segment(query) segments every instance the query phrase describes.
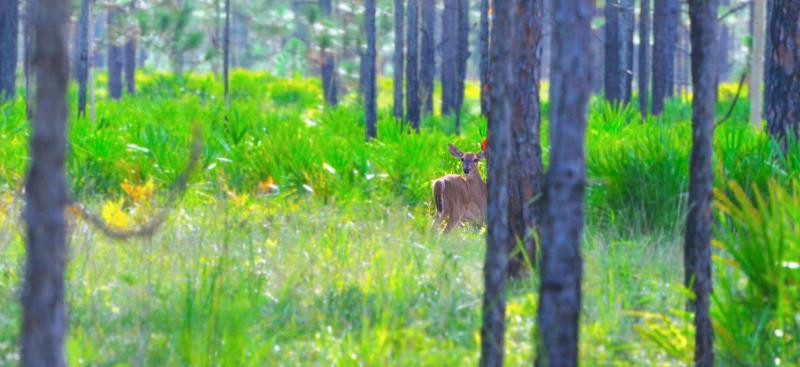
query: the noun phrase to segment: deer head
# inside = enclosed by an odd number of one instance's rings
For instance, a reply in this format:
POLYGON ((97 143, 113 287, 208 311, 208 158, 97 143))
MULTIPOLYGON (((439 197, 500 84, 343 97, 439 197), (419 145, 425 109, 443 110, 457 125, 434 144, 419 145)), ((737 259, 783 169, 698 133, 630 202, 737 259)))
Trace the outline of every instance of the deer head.
POLYGON ((478 172, 478 165, 481 160, 486 156, 484 151, 477 153, 463 153, 456 147, 451 144, 448 145, 451 154, 455 157, 461 160, 462 164, 462 168, 465 175, 468 175, 472 172, 478 172))

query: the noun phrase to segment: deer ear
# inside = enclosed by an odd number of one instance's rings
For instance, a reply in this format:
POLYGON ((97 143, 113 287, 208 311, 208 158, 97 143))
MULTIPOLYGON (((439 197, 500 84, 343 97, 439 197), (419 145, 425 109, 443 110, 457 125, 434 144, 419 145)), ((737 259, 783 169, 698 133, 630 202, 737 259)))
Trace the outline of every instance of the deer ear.
POLYGON ((463 157, 463 153, 456 147, 451 144, 448 144, 449 151, 453 156, 457 158, 461 158, 463 157))
POLYGON ((486 154, 487 154, 485 150, 482 150, 482 151, 478 153, 478 159, 482 160, 486 158, 486 154))

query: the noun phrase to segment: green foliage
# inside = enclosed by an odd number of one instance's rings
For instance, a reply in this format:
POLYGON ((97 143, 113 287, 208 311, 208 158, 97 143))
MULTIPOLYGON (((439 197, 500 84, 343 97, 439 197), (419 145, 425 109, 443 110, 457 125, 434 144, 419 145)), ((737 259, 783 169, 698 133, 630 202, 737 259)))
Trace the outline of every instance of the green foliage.
POLYGON ((733 365, 769 365, 781 360, 788 364, 800 360, 800 354, 797 347, 800 334, 800 244, 800 189, 796 180, 789 188, 781 186, 773 179, 769 184, 765 194, 756 188, 752 200, 738 184, 733 183, 729 186, 730 196, 719 189, 716 196, 719 213, 719 222, 715 245, 723 251, 716 263, 720 279, 714 299, 714 314, 715 326, 723 359, 733 365))
MULTIPOLYGON (((431 231, 430 181, 459 168, 445 148, 451 142, 465 151, 477 151, 487 124, 477 113, 476 87, 468 85, 461 136, 452 136, 453 121, 436 115, 424 118, 420 135, 391 118, 391 80, 379 80, 378 139, 364 143, 363 110, 354 94, 343 96, 340 107, 325 108, 319 80, 236 70, 231 76, 232 108, 226 114, 220 81, 209 75, 138 74, 138 94, 107 102, 99 88, 96 123, 73 116, 70 121, 69 183, 77 198, 122 225, 142 221, 155 206, 176 205, 166 225, 154 238, 120 243, 98 236, 80 220, 71 220, 69 274, 70 331, 68 347, 71 365, 453 365, 476 364, 478 356, 484 232, 472 229, 443 237, 431 231), (158 194, 143 201, 141 193, 168 189, 186 163, 194 125, 202 126, 205 151, 181 203, 160 203, 158 194)), ((678 365, 687 363, 693 334, 684 306, 681 254, 691 140, 690 105, 684 100, 669 100, 663 116, 644 121, 633 107, 612 108, 596 98, 592 102, 587 138, 588 187, 586 209, 584 302, 581 330, 581 360, 587 365, 678 365)), ((731 118, 715 134, 715 173, 719 210, 714 317, 719 351, 725 363, 755 365, 796 360, 797 269, 797 246, 799 145, 791 142, 784 151, 747 124, 747 101, 740 101, 731 118), (734 179, 746 190, 727 186, 734 179)), ((21 97, 0 107, 0 239, 0 365, 16 364, 20 309, 16 303, 25 251, 18 219, 22 184, 27 163, 28 126, 21 97)), ((532 331, 535 326, 536 279, 511 284, 508 305, 508 365, 529 365, 534 353, 532 331)), ((548 124, 545 118, 542 131, 543 152, 547 160, 548 124)), ((731 96, 725 92, 717 112, 727 111, 731 96)))

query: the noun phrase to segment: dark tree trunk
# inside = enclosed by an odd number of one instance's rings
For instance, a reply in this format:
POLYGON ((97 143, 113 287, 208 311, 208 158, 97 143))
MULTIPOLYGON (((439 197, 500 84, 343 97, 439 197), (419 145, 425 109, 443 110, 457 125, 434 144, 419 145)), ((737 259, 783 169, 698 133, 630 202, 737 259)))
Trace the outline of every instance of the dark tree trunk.
POLYGON ((5 99, 13 99, 15 95, 16 81, 17 46, 19 23, 19 0, 0 0, 0 46, 0 77, 0 103, 5 99))
POLYGON ((481 94, 481 111, 482 115, 488 117, 490 106, 490 45, 489 41, 490 33, 489 0, 481 0, 480 17, 480 33, 479 38, 480 46, 480 72, 481 94))
POLYGON ((551 133, 550 163, 546 178, 542 224, 542 251, 540 295, 538 313, 538 322, 540 347, 537 364, 543 366, 578 366, 578 342, 581 299, 582 261, 580 247, 583 229, 583 207, 586 177, 585 142, 588 100, 591 92, 591 77, 592 59, 591 54, 592 32, 591 25, 594 0, 563 0, 557 2, 554 11, 554 22, 551 91, 551 133))
POLYGON ((397 120, 403 119, 404 108, 403 99, 404 75, 404 13, 405 11, 404 0, 394 0, 395 12, 395 22, 394 26, 395 38, 395 45, 393 62, 394 64, 394 84, 393 88, 394 96, 394 115, 397 120))
POLYGON ((638 69, 639 75, 639 97, 640 109, 643 119, 647 117, 648 109, 649 83, 650 59, 650 0, 641 0, 639 32, 640 32, 639 56, 639 65, 638 69))
POLYGON ((633 93, 633 81, 634 73, 633 69, 634 63, 634 43, 635 23, 634 0, 622 0, 621 5, 621 17, 623 34, 624 60, 625 63, 622 71, 624 80, 623 102, 626 104, 630 103, 633 93))
POLYGON ((668 90, 673 73, 672 71, 674 62, 674 47, 676 39, 676 26, 672 26, 673 20, 678 21, 672 16, 672 11, 677 5, 677 0, 655 0, 653 19, 653 33, 654 41, 652 57, 652 113, 659 116, 663 111, 665 99, 668 94, 668 90))
POLYGON ((607 0, 605 7, 605 65, 604 69, 605 81, 605 99, 615 105, 621 103, 624 97, 625 92, 625 75, 624 75, 626 55, 625 53, 624 20, 622 16, 622 5, 619 0, 607 0))
MULTIPOLYGON (((322 73, 322 77, 325 101, 329 106, 336 106, 338 103, 338 97, 336 77, 336 65, 328 45, 331 42, 327 42, 327 44, 322 45, 323 54, 322 73)), ((320 7, 322 12, 326 19, 330 19, 332 15, 332 11, 331 0, 320 0, 320 7)))
POLYGON ((419 132, 420 112, 419 79, 418 60, 418 50, 419 52, 418 37, 419 31, 418 22, 419 14, 418 9, 419 0, 408 0, 407 9, 407 40, 408 44, 406 66, 406 89, 407 109, 406 114, 411 127, 419 132))
POLYGON ((115 9, 108 10, 108 19, 107 17, 108 25, 107 36, 108 44, 108 91, 110 99, 120 99, 122 95, 122 65, 123 67, 122 51, 121 47, 117 45, 114 35, 116 33, 114 29, 117 25, 117 20, 119 16, 119 11, 115 9))
POLYGON ((80 33, 78 45, 79 50, 78 55, 77 72, 79 88, 78 99, 78 116, 85 116, 87 100, 89 70, 90 66, 89 58, 90 52, 90 36, 89 27, 91 20, 91 0, 81 0, 81 8, 79 33, 80 33))
POLYGON ((469 54, 469 7, 468 0, 459 0, 458 3, 458 65, 455 95, 455 110, 456 114, 455 125, 455 133, 459 136, 461 129, 461 112, 464 99, 464 95, 466 79, 467 65, 469 54))
POLYGON ((711 253, 712 219, 712 189, 713 177, 712 172, 713 136, 715 120, 715 108, 717 100, 717 63, 718 45, 717 22, 718 0, 690 0, 691 44, 691 63, 694 97, 692 102, 693 140, 692 145, 689 196, 689 211, 687 219, 684 253, 685 285, 692 288, 695 294, 695 300, 690 302, 690 307, 695 313, 695 365, 703 367, 713 366, 713 332, 709 311, 712 286, 711 253))
POLYGON ((224 6, 225 16, 223 35, 223 71, 224 93, 225 104, 226 108, 230 108, 229 81, 230 53, 230 23, 231 17, 230 0, 225 0, 224 6))
MULTIPOLYGON (((126 86, 128 95, 134 95, 135 93, 136 51, 137 47, 137 42, 134 35, 130 35, 124 47, 124 70, 126 86)), ((136 0, 131 0, 130 7, 130 16, 135 16, 136 6, 136 0)))
POLYGON ((516 13, 514 36, 515 52, 511 129, 512 157, 509 168, 509 221, 513 244, 521 244, 522 250, 518 247, 513 248, 509 266, 509 275, 518 278, 526 273, 527 260, 533 266, 536 258, 536 240, 539 236, 538 227, 540 221, 542 188, 544 179, 540 139, 540 116, 539 83, 541 71, 541 56, 543 7, 542 0, 522 1, 515 7, 516 13))
POLYGON ((420 63, 419 74, 420 72, 421 91, 423 111, 426 114, 433 114, 433 96, 436 65, 435 56, 435 38, 436 0, 422 0, 422 33, 420 63))
POLYGON ((682 14, 681 12, 683 1, 672 1, 670 4, 668 24, 671 28, 670 33, 672 36, 672 40, 669 44, 671 51, 671 62, 670 66, 667 70, 668 74, 667 80, 666 97, 670 98, 674 96, 676 76, 676 66, 675 68, 676 59, 682 55, 679 51, 680 41, 680 37, 679 33, 682 22, 682 14))
POLYGON ((366 137, 367 141, 378 136, 376 126, 377 120, 376 69, 375 65, 376 59, 376 40, 375 27, 376 7, 375 0, 365 0, 365 28, 367 40, 366 58, 361 60, 364 65, 364 81, 365 109, 366 131, 366 137))
POLYGON ((766 95, 765 106, 767 121, 767 130, 770 135, 779 139, 785 144, 785 137, 791 132, 796 138, 800 132, 799 127, 800 123, 800 22, 800 2, 789 0, 770 0, 768 11, 765 91, 766 95))
POLYGON ((509 203, 509 170, 512 157, 511 128, 512 109, 511 98, 513 94, 514 48, 513 42, 514 0, 494 0, 495 18, 495 26, 492 33, 492 68, 491 109, 489 119, 488 133, 491 138, 488 142, 489 159, 488 166, 487 249, 484 270, 483 322, 481 332, 481 348, 480 367, 499 367, 503 365, 505 322, 505 289, 507 276, 508 254, 512 244, 508 215, 509 203))
POLYGON ((442 54, 441 80, 442 88, 441 113, 444 116, 452 115, 456 110, 456 82, 458 75, 458 71, 456 65, 458 65, 458 16, 459 0, 444 0, 444 8, 442 14, 442 40, 441 44, 442 54))
POLYGON ((65 173, 67 104, 66 95, 69 72, 66 28, 69 20, 70 2, 65 0, 35 0, 32 7, 36 9, 32 20, 35 34, 33 59, 36 76, 36 104, 30 144, 31 161, 25 184, 26 202, 24 216, 27 228, 26 261, 22 294, 23 316, 21 342, 21 366, 52 366, 59 367, 65 365, 64 342, 68 319, 66 314, 64 274, 67 258, 65 207, 68 199, 65 173))

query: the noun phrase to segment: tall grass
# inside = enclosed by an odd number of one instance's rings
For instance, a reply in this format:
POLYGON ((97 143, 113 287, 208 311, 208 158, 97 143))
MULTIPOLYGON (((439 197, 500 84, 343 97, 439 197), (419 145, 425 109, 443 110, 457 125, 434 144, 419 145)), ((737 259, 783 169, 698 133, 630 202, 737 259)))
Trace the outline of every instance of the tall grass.
MULTIPOLYGON (((457 161, 447 154, 446 143, 453 143, 466 151, 476 151, 487 127, 478 115, 477 86, 469 84, 461 137, 452 136, 452 120, 435 115, 425 119, 418 135, 391 118, 391 82, 381 81, 379 139, 364 143, 363 113, 356 96, 346 95, 338 108, 323 107, 318 79, 280 79, 265 73, 237 71, 232 75, 233 106, 226 119, 221 84, 210 75, 138 74, 139 94, 114 102, 98 99, 97 122, 71 116, 68 167, 72 191, 120 228, 143 222, 163 204, 176 207, 165 227, 154 238, 123 243, 104 238, 79 220, 71 223, 68 283, 71 322, 68 349, 72 365, 431 365, 473 365, 478 359, 483 233, 473 228, 442 237, 430 231, 430 180, 457 170, 457 161), (194 125, 203 129, 203 158, 181 203, 160 203, 159 190, 167 189, 186 164, 194 125)), ((629 107, 612 108, 599 99, 592 100, 587 141, 588 185, 581 357, 585 365, 681 365, 690 359, 692 329, 683 308, 681 249, 691 140, 690 107, 685 101, 670 101, 663 116, 642 121, 639 112, 629 107)), ((799 311, 786 295, 796 296, 796 281, 785 273, 743 272, 748 254, 792 234, 791 219, 800 203, 778 189, 796 186, 800 152, 794 143, 785 152, 747 124, 746 102, 740 102, 731 118, 715 134, 715 177, 719 198, 734 194, 736 204, 720 206, 719 255, 715 308, 720 350, 730 363, 793 358, 788 346, 798 336, 784 316, 799 311), (732 211, 747 200, 760 200, 775 228, 751 239, 752 210, 738 217, 732 211), (777 326, 792 339, 770 339, 766 328, 737 327, 754 310, 766 314, 763 325, 777 326), (783 287, 782 295, 754 293, 760 278, 783 287), (735 348, 759 352, 740 359, 735 348), (743 190, 732 190, 729 181, 739 182, 743 190), (757 285, 741 290, 741 280, 757 285)), ((0 246, 0 365, 15 363, 20 312, 16 299, 25 250, 18 220, 22 184, 27 161, 28 130, 22 100, 0 106, 0 246)), ((512 284, 508 306, 508 364, 529 365, 534 353, 532 331, 535 324, 536 279, 512 284)), ((546 162, 548 146, 546 112, 542 137, 546 162)), ((725 98, 717 110, 728 111, 725 98)), ((777 257, 792 262, 786 251, 777 257)))

